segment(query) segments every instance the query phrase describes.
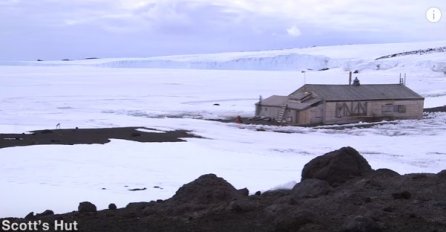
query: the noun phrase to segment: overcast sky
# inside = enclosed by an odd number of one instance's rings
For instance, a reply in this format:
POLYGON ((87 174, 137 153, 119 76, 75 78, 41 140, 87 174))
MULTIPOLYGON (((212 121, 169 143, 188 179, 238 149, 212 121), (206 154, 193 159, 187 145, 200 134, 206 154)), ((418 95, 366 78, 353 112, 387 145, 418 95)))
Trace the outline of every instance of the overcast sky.
POLYGON ((28 59, 26 60, 98 57, 142 57, 160 55, 278 49, 319 45, 439 40, 446 40, 446 0, 245 0, 0 0, 0 60, 28 59), (443 9, 443 19, 438 23, 430 23, 425 16, 426 12, 431 6, 443 9))

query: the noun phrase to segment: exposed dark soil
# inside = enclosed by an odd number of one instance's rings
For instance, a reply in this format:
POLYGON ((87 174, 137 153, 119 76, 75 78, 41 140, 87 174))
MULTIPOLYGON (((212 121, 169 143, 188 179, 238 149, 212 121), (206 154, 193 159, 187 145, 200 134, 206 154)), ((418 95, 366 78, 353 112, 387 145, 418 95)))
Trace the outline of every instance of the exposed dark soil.
POLYGON ((142 142, 179 142, 186 141, 181 138, 199 137, 185 130, 165 131, 158 131, 154 129, 133 127, 122 127, 120 128, 108 128, 86 129, 67 129, 45 130, 31 131, 30 133, 14 134, 0 134, 0 148, 19 146, 41 145, 58 144, 66 145, 83 144, 104 144, 110 142, 110 139, 121 139, 142 142), (138 131, 138 129, 146 129, 156 131, 154 132, 148 132, 138 131))
POLYGON ((444 106, 430 108, 426 108, 425 107, 424 112, 430 113, 435 112, 446 112, 446 105, 444 106))
POLYGON ((396 57, 406 56, 411 55, 421 55, 435 53, 442 53, 446 52, 446 47, 436 47, 438 48, 434 48, 422 49, 410 51, 398 53, 388 55, 379 57, 374 60, 386 59, 396 57))
POLYGON ((235 232, 239 231, 312 232, 330 231, 337 232, 446 232, 446 169, 436 174, 425 173, 401 175, 389 169, 374 170, 362 156, 353 148, 345 147, 316 158, 305 165, 302 172, 302 181, 289 190, 277 190, 262 193, 258 192, 250 195, 247 189, 236 189, 229 183, 213 174, 204 175, 192 182, 182 186, 173 197, 165 201, 158 201, 131 203, 122 209, 111 203, 109 210, 96 211, 96 207, 88 202, 80 202, 78 210, 66 214, 54 215, 50 210, 40 215, 29 214, 25 219, 12 218, 0 219, 0 221, 31 223, 36 222, 49 223, 49 231, 54 231, 55 220, 63 220, 67 223, 77 222, 78 231, 135 231, 184 231, 235 232))

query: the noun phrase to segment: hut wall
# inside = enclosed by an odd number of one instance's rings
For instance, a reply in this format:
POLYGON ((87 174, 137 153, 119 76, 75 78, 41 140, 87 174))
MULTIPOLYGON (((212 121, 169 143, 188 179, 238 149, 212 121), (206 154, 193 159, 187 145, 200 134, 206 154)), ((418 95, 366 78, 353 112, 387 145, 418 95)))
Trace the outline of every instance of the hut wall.
POLYGON ((287 109, 285 113, 284 118, 287 124, 297 124, 298 116, 298 111, 294 109, 287 109))
POLYGON ((299 111, 298 115, 298 119, 297 124, 300 125, 309 125, 310 123, 310 112, 308 108, 307 110, 305 110, 299 111))
POLYGON ((322 104, 315 107, 313 107, 303 110, 297 112, 296 115, 297 120, 294 124, 301 125, 313 125, 320 124, 322 123, 323 113, 323 106, 322 104))
POLYGON ((274 118, 272 119, 277 119, 278 116, 281 109, 281 107, 277 106, 270 106, 262 105, 259 111, 259 115, 257 116, 265 117, 274 118))
POLYGON ((370 111, 368 116, 374 117, 378 117, 400 119, 418 119, 422 118, 424 105, 424 100, 398 100, 394 101, 390 100, 386 100, 384 101, 374 101, 370 103, 370 111))
MULTIPOLYGON (((380 101, 357 101, 335 102, 328 102, 303 110, 287 109, 284 118, 288 124, 297 125, 337 124, 348 123, 363 121, 377 121, 385 119, 421 119, 423 114, 424 100, 382 100, 380 101)), ((278 116, 283 106, 271 106, 261 105, 258 110, 258 116, 267 117, 278 120, 278 116)))
POLYGON ((382 100, 380 101, 359 101, 337 102, 326 102, 325 107, 324 124, 329 124, 346 123, 362 121, 374 121, 386 119, 418 119, 422 117, 423 111, 423 100, 382 100))

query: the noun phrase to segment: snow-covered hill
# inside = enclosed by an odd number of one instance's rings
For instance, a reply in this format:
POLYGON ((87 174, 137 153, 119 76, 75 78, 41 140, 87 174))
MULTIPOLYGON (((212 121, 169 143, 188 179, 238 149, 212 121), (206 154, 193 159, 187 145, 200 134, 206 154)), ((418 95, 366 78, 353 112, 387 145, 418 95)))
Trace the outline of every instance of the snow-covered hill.
POLYGON ((207 54, 165 56, 144 58, 115 58, 60 61, 10 62, 2 64, 15 65, 79 65, 126 68, 169 68, 237 70, 325 70, 335 68, 341 68, 345 70, 376 70, 410 66, 442 72, 446 71, 446 41, 438 41, 436 42, 400 43, 388 44, 375 44, 331 46, 266 51, 207 54))

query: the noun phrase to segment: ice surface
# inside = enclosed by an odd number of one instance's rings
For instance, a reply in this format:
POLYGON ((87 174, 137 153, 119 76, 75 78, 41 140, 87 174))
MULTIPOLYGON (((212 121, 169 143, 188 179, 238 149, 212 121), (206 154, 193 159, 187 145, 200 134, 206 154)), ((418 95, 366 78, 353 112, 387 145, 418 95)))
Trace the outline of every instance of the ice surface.
POLYGON ((369 161, 373 168, 392 168, 400 173, 419 172, 438 172, 446 167, 445 139, 446 131, 446 113, 425 114, 424 119, 381 123, 376 125, 356 124, 345 128, 338 126, 310 128, 243 125, 204 120, 240 115, 253 116, 255 103, 262 96, 289 94, 304 83, 343 84, 348 83, 348 69, 358 68, 362 71, 357 74, 362 83, 398 83, 399 73, 406 73, 408 86, 426 98, 425 107, 446 105, 446 75, 440 70, 446 59, 441 53, 397 57, 375 61, 378 56, 419 49, 444 46, 444 42, 382 45, 359 45, 311 48, 275 51, 125 59, 106 59, 64 62, 9 62, 0 67, 0 133, 19 133, 40 129, 54 129, 59 122, 63 128, 134 126, 166 130, 183 129, 190 130, 206 139, 193 138, 184 143, 141 143, 117 140, 104 145, 47 146, 16 147, 0 149, 0 184, 3 190, 0 194, 0 216, 24 216, 31 211, 54 210, 59 213, 75 210, 79 201, 91 201, 103 210, 111 201, 121 207, 131 201, 146 201, 168 198, 182 185, 205 173, 214 173, 226 179, 237 188, 247 187, 251 192, 287 187, 300 180, 300 172, 306 162, 315 157, 344 146, 351 146, 359 150, 369 161), (157 60, 156 68, 147 68, 145 60, 157 60), (181 68, 167 65, 163 62, 183 62, 181 68), (132 192, 128 189, 144 187, 148 190, 132 192), (325 65, 331 66, 327 71, 315 71, 325 65), (289 67, 296 59, 300 66, 289 67), (188 66, 203 69, 186 69, 188 66), (236 66, 236 59, 243 65, 236 66), (203 67, 195 67, 199 62, 203 67), (307 70, 304 75, 301 69, 307 70))

